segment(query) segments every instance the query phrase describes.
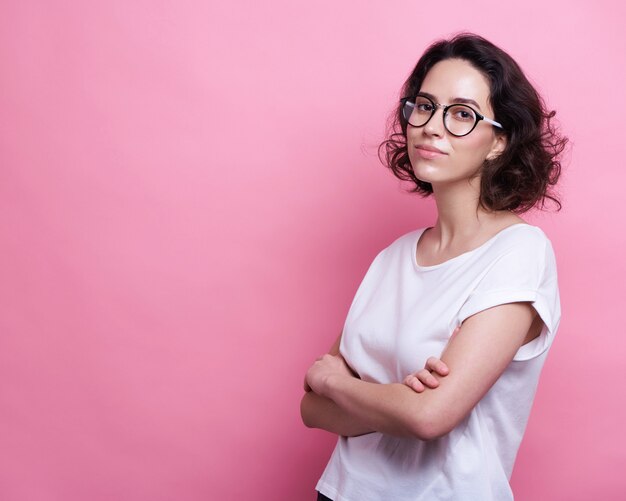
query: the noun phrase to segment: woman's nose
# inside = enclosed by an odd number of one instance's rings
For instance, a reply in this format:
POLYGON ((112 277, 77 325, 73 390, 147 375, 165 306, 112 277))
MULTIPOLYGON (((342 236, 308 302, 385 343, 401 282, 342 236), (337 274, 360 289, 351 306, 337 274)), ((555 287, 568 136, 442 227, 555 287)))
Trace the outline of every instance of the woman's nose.
POLYGON ((443 114, 443 110, 439 110, 438 107, 427 123, 424 127, 424 132, 429 135, 434 135, 439 137, 443 136, 445 132, 443 114))

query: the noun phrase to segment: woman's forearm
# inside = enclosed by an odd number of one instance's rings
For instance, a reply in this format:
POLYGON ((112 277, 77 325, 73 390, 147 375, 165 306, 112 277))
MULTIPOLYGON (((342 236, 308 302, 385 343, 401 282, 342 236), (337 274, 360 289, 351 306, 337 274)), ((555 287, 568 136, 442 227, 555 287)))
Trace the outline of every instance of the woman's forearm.
MULTIPOLYGON (((324 355, 316 360, 308 370, 305 380, 308 387, 316 394, 331 402, 326 402, 330 411, 332 409, 330 426, 343 426, 353 422, 363 429, 397 436, 423 438, 427 437, 427 431, 422 424, 422 419, 429 413, 425 402, 431 400, 431 394, 418 394, 404 384, 381 384, 364 381, 352 375, 342 357, 324 355)), ((330 429, 323 412, 314 412, 312 426, 318 426, 323 419, 323 429, 330 429)), ((427 429, 431 423, 425 424, 427 429)))
POLYGON ((436 438, 426 417, 428 413, 429 395, 418 394, 403 384, 380 384, 365 382, 359 379, 339 376, 329 377, 323 393, 325 397, 336 405, 348 418, 360 423, 367 428, 383 433, 396 436, 418 438, 424 440, 436 438))
POLYGON ((303 396, 301 403, 301 413, 304 424, 308 427, 322 429, 343 436, 357 436, 373 432, 374 430, 365 425, 357 419, 339 407, 336 403, 311 391, 303 396))

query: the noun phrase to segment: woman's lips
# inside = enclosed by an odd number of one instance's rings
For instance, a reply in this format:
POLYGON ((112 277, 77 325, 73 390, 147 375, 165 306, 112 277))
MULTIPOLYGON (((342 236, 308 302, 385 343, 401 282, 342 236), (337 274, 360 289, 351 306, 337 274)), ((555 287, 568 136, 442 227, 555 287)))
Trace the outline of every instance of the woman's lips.
POLYGON ((441 157, 447 154, 433 147, 419 145, 415 147, 417 154, 423 158, 428 159, 432 159, 441 157))

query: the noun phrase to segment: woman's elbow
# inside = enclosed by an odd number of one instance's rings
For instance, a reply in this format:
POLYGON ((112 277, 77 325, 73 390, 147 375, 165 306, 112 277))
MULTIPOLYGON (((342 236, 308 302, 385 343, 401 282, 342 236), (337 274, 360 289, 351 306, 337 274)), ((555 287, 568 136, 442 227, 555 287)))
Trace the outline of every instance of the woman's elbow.
POLYGON ((300 412, 302 421, 304 425, 308 428, 316 428, 315 424, 313 420, 313 413, 311 409, 310 394, 306 392, 301 400, 300 407, 300 412))
POLYGON ((307 428, 311 428, 311 426, 309 416, 307 412, 305 398, 306 400, 306 395, 304 395, 301 401, 300 406, 300 410, 301 418, 303 423, 307 428))
POLYGON ((423 441, 430 441, 438 439, 448 434, 458 424, 451 417, 445 413, 434 411, 424 410, 416 416, 411 425, 411 434, 416 438, 423 441))
POLYGON ((446 435, 451 430, 443 429, 435 425, 426 424, 422 424, 418 429, 414 430, 413 435, 416 438, 422 441, 432 441, 440 438, 446 435))

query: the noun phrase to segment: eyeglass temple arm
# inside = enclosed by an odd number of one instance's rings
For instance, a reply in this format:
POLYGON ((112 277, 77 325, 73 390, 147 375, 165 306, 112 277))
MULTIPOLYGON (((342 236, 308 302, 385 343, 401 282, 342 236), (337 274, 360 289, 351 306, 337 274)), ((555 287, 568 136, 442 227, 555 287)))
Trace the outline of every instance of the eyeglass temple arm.
POLYGON ((482 119, 487 122, 496 127, 503 129, 503 126, 499 123, 495 121, 490 119, 483 116, 482 119))

